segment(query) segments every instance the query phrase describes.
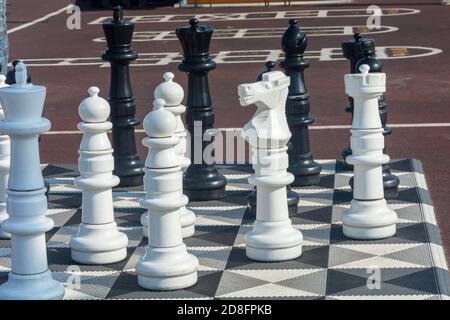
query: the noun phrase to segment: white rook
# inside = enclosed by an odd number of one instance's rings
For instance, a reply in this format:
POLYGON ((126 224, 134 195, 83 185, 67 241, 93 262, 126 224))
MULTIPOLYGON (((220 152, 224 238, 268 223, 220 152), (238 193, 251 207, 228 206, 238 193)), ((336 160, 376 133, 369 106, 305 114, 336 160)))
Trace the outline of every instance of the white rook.
POLYGON ((75 179, 75 183, 82 191, 82 220, 77 233, 70 241, 72 259, 77 262, 88 264, 105 264, 117 262, 124 259, 127 253, 126 249, 128 242, 127 236, 123 233, 118 231, 114 218, 112 188, 119 184, 119 178, 112 174, 114 167, 113 151, 106 132, 112 128, 112 123, 107 120, 110 114, 110 106, 106 100, 98 96, 99 91, 98 87, 90 87, 88 91, 90 96, 82 101, 79 107, 79 114, 83 121, 77 127, 84 133, 79 149, 78 167, 81 175, 75 179))
POLYGON ((254 228, 245 235, 246 254, 249 258, 260 261, 280 261, 293 259, 301 256, 303 236, 300 231, 293 228, 288 212, 286 186, 294 180, 294 176, 287 172, 288 164, 287 144, 291 136, 288 126, 285 113, 285 106, 290 78, 278 71, 264 73, 261 81, 249 84, 242 84, 238 86, 238 92, 240 99, 240 105, 245 106, 255 104, 258 109, 251 119, 244 127, 243 136, 250 144, 252 151, 252 162, 255 173, 249 178, 249 182, 257 187, 257 210, 254 228))
POLYGON ((176 147, 179 142, 179 137, 175 136, 176 122, 175 116, 164 108, 165 103, 164 99, 156 99, 154 103, 154 110, 147 115, 144 120, 144 129, 148 136, 143 139, 143 143, 149 150, 145 165, 144 185, 146 192, 146 198, 140 200, 140 205, 149 211, 149 238, 146 253, 138 262, 136 266, 136 271, 138 275, 138 283, 142 288, 157 290, 171 290, 189 287, 197 282, 198 259, 188 252, 183 240, 180 219, 180 209, 188 203, 188 199, 182 192, 182 172, 177 155, 176 147))
MULTIPOLYGON (((174 133, 175 137, 179 137, 179 141, 176 147, 177 154, 181 168, 184 172, 190 164, 190 159, 186 155, 186 141, 187 131, 184 126, 181 116, 186 111, 186 107, 181 104, 184 97, 184 90, 179 84, 173 81, 174 74, 170 72, 166 72, 163 77, 165 81, 157 86, 154 91, 154 95, 155 99, 162 99, 166 101, 165 109, 173 114, 176 119, 176 127, 174 133)), ((185 206, 180 207, 180 215, 183 239, 194 235, 195 231, 195 224, 196 218, 194 213, 185 206)), ((143 228, 144 236, 148 237, 148 211, 141 215, 141 221, 143 228)))
MULTIPOLYGON (((6 193, 8 181, 10 166, 10 140, 8 135, 0 132, 0 224, 7 219, 8 215, 6 209, 6 193)), ((6 239, 10 239, 10 234, 4 231, 0 225, 0 238, 6 239)), ((6 78, 3 74, 0 74, 0 88, 9 86, 5 83, 6 78)), ((4 111, 0 103, 0 121, 4 121, 4 111)))
POLYGON ((11 271, 7 282, 0 287, 0 299, 61 299, 64 295, 64 289, 61 283, 54 280, 48 268, 45 233, 54 227, 54 221, 45 216, 47 205, 46 191, 40 165, 38 138, 40 134, 49 130, 51 126, 50 121, 42 116, 43 109, 46 93, 45 87, 26 83, 27 73, 25 65, 20 62, 16 67, 16 84, 0 89, 0 100, 5 112, 5 120, 0 122, 0 132, 10 135, 11 143, 11 163, 6 202, 9 218, 1 224, 4 231, 11 234, 11 271))
POLYGON ((383 130, 378 109, 378 97, 385 92, 386 73, 369 73, 370 67, 362 64, 359 69, 360 74, 345 74, 345 85, 346 93, 354 99, 354 115, 352 125, 350 143, 353 154, 346 158, 347 163, 352 164, 354 168, 354 175, 353 198, 350 209, 344 211, 342 215, 343 231, 347 237, 358 239, 377 239, 389 237, 395 235, 397 217, 396 213, 388 207, 384 195, 382 173, 382 165, 389 162, 389 156, 383 154, 384 144, 383 130))

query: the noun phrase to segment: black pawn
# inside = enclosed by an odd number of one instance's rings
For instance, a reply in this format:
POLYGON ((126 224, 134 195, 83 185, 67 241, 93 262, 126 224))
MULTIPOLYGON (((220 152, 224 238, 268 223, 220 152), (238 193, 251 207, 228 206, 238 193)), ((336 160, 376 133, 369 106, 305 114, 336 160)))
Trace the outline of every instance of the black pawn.
MULTIPOLYGON (((364 57, 357 61, 355 67, 357 71, 361 65, 365 64, 369 65, 371 73, 382 72, 382 66, 380 61, 375 58, 375 46, 374 42, 371 43, 368 42, 359 44, 363 53, 364 57)), ((389 163, 387 163, 382 166, 383 174, 383 185, 385 190, 388 191, 388 196, 395 196, 399 183, 399 178, 391 173, 389 163)), ((382 125, 383 129, 383 135, 386 136, 390 135, 392 133, 392 129, 387 126, 388 113, 387 112, 387 104, 385 100, 384 94, 378 98, 379 108, 379 112, 382 125)), ((386 153, 386 141, 385 146, 383 152, 386 153)))
POLYGON ((288 171, 294 175, 295 179, 291 186, 296 187, 314 185, 319 184, 320 178, 321 166, 313 160, 313 156, 310 150, 310 143, 309 130, 308 126, 315 122, 315 118, 309 115, 310 109, 309 93, 307 91, 304 78, 304 70, 311 65, 304 57, 304 52, 307 45, 307 36, 298 26, 296 20, 289 20, 290 25, 284 33, 282 39, 282 47, 286 57, 281 61, 280 66, 285 70, 286 75, 290 77, 290 82, 289 91, 286 103, 286 115, 289 128, 292 134, 290 141, 292 148, 288 149, 289 159, 289 166, 288 171))
MULTIPOLYGON (((290 184, 287 187, 287 199, 289 214, 294 216, 297 212, 297 209, 300 198, 298 194, 291 189, 290 184)), ((247 206, 251 214, 256 216, 257 197, 256 188, 255 186, 252 191, 248 194, 247 199, 247 206)), ((262 75, 267 72, 274 71, 276 65, 274 61, 267 61, 265 65, 267 69, 261 73, 257 78, 257 81, 262 81, 262 75)), ((292 145, 289 141, 288 146, 288 150, 292 149, 292 145)))
MULTIPOLYGON (((369 44, 374 44, 374 40, 369 38, 363 38, 360 33, 355 33, 352 39, 343 41, 342 44, 343 55, 350 63, 350 73, 356 73, 360 72, 355 67, 358 60, 364 57, 361 47, 362 44, 371 45, 369 44)), ((346 163, 346 157, 352 154, 352 151, 350 145, 348 147, 342 150, 341 155, 344 161, 343 163, 345 168, 348 170, 353 170, 353 166, 346 163)), ((354 105, 353 98, 349 96, 349 104, 346 106, 345 111, 351 114, 351 119, 353 122, 353 111, 354 105)))
MULTIPOLYGON (((6 77, 5 82, 6 84, 11 85, 16 83, 15 76, 15 71, 16 65, 22 60, 14 60, 12 63, 13 68, 8 71, 7 72, 5 76, 6 77)), ((27 83, 31 83, 31 76, 29 72, 27 70, 27 83)))
MULTIPOLYGON (((188 84, 186 105, 187 109, 185 117, 187 128, 190 134, 190 154, 191 164, 186 171, 183 182, 184 193, 188 196, 191 201, 203 201, 220 199, 225 197, 225 187, 227 182, 225 177, 219 174, 213 159, 204 159, 204 150, 214 141, 205 139, 205 131, 213 129, 215 116, 208 84, 208 72, 216 68, 216 62, 209 57, 209 47, 213 31, 213 28, 209 25, 199 25, 198 19, 191 19, 189 22, 190 26, 182 27, 176 29, 176 33, 183 49, 184 55, 182 62, 179 66, 179 70, 188 73, 188 84), (202 136, 194 135, 194 128, 200 123, 202 136), (201 157, 194 155, 200 153, 197 149, 201 147, 201 157)), ((207 150, 211 150, 210 146, 207 150)))
POLYGON ((143 185, 143 164, 140 160, 137 152, 134 127, 141 122, 136 117, 136 106, 132 91, 129 73, 129 63, 137 58, 138 54, 134 51, 131 44, 134 28, 134 23, 123 19, 123 9, 119 6, 115 6, 113 12, 113 20, 103 23, 103 28, 107 43, 107 49, 102 55, 102 59, 110 62, 111 66, 111 77, 109 97, 108 100, 111 106, 112 138, 114 153, 114 174, 120 178, 120 182, 119 186, 124 187, 143 185))

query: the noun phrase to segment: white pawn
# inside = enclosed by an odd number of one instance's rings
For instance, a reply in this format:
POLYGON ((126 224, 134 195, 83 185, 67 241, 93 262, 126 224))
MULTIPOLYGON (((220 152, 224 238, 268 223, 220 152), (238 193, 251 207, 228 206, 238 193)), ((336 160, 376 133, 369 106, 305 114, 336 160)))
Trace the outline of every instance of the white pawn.
MULTIPOLYGON (((163 77, 165 81, 157 86, 154 91, 154 95, 155 99, 162 99, 166 101, 165 109, 171 112, 176 117, 176 127, 174 133, 175 136, 180 138, 176 148, 180 166, 183 172, 185 171, 190 164, 190 159, 186 155, 186 141, 187 131, 184 126, 181 116, 186 110, 185 106, 181 104, 184 97, 184 92, 182 87, 178 83, 173 82, 174 74, 170 72, 166 72, 163 77)), ((180 208, 180 215, 183 238, 187 238, 195 234, 195 224, 196 218, 194 212, 193 212, 184 206, 180 208)), ((141 222, 143 226, 143 232, 145 237, 148 237, 148 211, 141 215, 141 222)))
POLYGON ((344 211, 342 215, 343 232, 348 238, 363 239, 377 239, 389 237, 395 235, 397 217, 396 213, 388 207, 384 195, 382 172, 382 165, 389 162, 389 156, 383 154, 384 144, 383 131, 378 108, 378 97, 385 92, 386 73, 369 73, 370 67, 365 64, 359 67, 360 74, 345 74, 345 81, 346 93, 354 99, 354 114, 351 132, 351 144, 352 154, 346 158, 347 163, 352 164, 354 169, 354 177, 353 198, 350 209, 344 211))
POLYGON ((112 128, 111 122, 107 121, 110 113, 110 106, 106 100, 98 96, 99 91, 98 87, 90 87, 88 91, 90 96, 82 101, 79 107, 79 114, 84 122, 79 123, 78 127, 83 133, 79 151, 78 167, 81 175, 75 179, 75 183, 82 191, 82 220, 77 233, 70 241, 72 259, 77 262, 88 264, 107 264, 123 260, 126 256, 128 240, 126 235, 118 230, 114 218, 112 188, 119 184, 119 178, 112 174, 114 167, 113 151, 106 132, 112 128))
POLYGON ((254 104, 259 108, 248 123, 244 127, 243 136, 249 143, 252 149, 252 162, 255 173, 249 178, 249 182, 257 187, 257 210, 254 228, 245 234, 246 254, 249 258, 259 261, 280 261, 293 259, 301 256, 303 236, 301 232, 293 228, 288 212, 286 186, 294 181, 294 176, 287 172, 288 164, 287 144, 291 136, 288 126, 285 113, 285 106, 290 78, 279 71, 271 71, 263 74, 261 82, 238 85, 238 91, 241 106, 246 106, 254 104))
POLYGON ((198 259, 188 252, 183 240, 180 219, 180 208, 188 204, 188 198, 182 194, 182 171, 178 160, 176 147, 180 139, 173 134, 176 128, 176 117, 164 108, 165 103, 164 99, 156 99, 153 104, 154 108, 144 119, 144 128, 148 136, 143 139, 143 143, 149 150, 145 165, 144 185, 146 192, 146 198, 140 200, 140 205, 149 210, 149 238, 146 253, 138 262, 135 269, 138 275, 138 284, 143 288, 155 290, 171 290, 189 287, 197 282, 198 259))
POLYGON ((41 170, 38 139, 40 134, 49 130, 51 126, 50 121, 42 116, 46 93, 46 87, 31 84, 27 84, 27 72, 25 64, 21 62, 16 65, 15 78, 17 83, 0 89, 0 100, 5 112, 5 120, 0 121, 0 132, 9 135, 11 143, 11 152, 10 171, 6 201, 9 218, 1 224, 4 231, 11 234, 11 271, 8 276, 8 281, 0 287, 0 299, 22 300, 27 299, 61 299, 64 295, 64 289, 61 283, 54 280, 48 267, 45 232, 53 228, 54 222, 45 215, 47 208, 46 190, 41 170))
MULTIPOLYGON (((6 209, 6 193, 8 181, 10 166, 10 140, 8 135, 0 133, 0 224, 7 219, 8 215, 6 209)), ((6 87, 10 86, 5 83, 6 77, 0 73, 0 88, 6 87)), ((0 225, 0 238, 9 239, 10 235, 3 230, 0 225)), ((4 121, 4 111, 0 103, 0 121, 4 121)))

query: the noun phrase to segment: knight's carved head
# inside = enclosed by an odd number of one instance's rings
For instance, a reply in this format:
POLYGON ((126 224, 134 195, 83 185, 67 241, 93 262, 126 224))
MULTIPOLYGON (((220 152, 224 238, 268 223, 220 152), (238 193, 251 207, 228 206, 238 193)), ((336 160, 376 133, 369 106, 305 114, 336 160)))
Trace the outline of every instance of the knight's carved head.
POLYGON ((238 92, 240 104, 243 106, 248 106, 252 104, 256 104, 260 108, 274 109, 281 106, 284 108, 285 101, 288 93, 288 87, 290 83, 290 78, 280 71, 272 71, 263 74, 262 81, 252 83, 242 84, 238 86, 238 92))

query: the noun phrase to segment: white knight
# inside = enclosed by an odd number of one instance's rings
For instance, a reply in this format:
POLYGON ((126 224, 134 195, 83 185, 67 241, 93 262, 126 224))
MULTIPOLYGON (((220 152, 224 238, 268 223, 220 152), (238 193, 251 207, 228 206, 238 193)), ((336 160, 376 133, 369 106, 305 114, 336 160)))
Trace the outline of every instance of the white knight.
POLYGON ((290 78, 279 71, 273 71, 263 74, 262 81, 249 84, 242 84, 238 86, 238 92, 240 99, 240 105, 245 106, 255 104, 258 109, 251 119, 244 127, 243 136, 250 144, 252 151, 252 162, 255 173, 249 178, 249 182, 257 187, 257 210, 254 228, 245 235, 246 253, 249 258, 260 261, 280 261, 293 259, 301 256, 303 236, 300 231, 293 228, 288 212, 286 188, 294 179, 293 175, 287 172, 288 164, 287 144, 291 136, 288 126, 285 113, 285 106, 290 78))
POLYGON ((354 115, 352 125, 350 143, 353 153, 346 158, 347 163, 353 165, 354 173, 353 199, 351 203, 351 207, 342 213, 343 232, 348 238, 363 239, 377 239, 389 237, 395 235, 397 217, 396 213, 388 207, 384 195, 382 172, 382 165, 389 162, 389 156, 383 154, 384 144, 383 130, 378 109, 378 97, 385 92, 386 73, 369 73, 370 67, 365 64, 360 66, 359 74, 345 74, 345 85, 346 93, 354 99, 354 115))

